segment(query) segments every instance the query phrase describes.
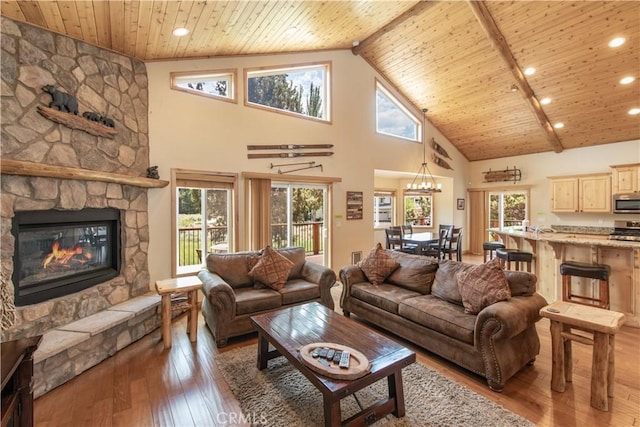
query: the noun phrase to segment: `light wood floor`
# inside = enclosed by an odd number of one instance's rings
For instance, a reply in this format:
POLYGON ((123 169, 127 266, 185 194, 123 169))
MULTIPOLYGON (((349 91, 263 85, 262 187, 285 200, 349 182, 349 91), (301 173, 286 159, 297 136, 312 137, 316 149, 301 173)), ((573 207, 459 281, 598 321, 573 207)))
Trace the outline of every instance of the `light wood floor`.
MULTIPOLYGON (((229 346, 221 350, 217 349, 211 335, 200 316, 197 343, 191 343, 186 334, 186 316, 173 321, 173 348, 163 350, 159 329, 155 331, 93 368, 36 400, 35 405, 35 426, 208 426, 246 424, 238 423, 239 406, 219 372, 214 360, 218 352, 256 343, 255 335, 232 340, 229 346)), ((590 407, 591 347, 573 342, 573 382, 563 394, 550 391, 551 365, 551 349, 548 319, 542 319, 537 325, 541 343, 541 352, 533 366, 525 368, 506 383, 503 393, 496 393, 489 390, 484 380, 438 357, 399 339, 417 352, 419 361, 540 426, 584 427, 597 426, 640 426, 640 329, 625 327, 616 335, 616 370, 614 396, 610 401, 610 412, 602 412, 590 407)), ((334 289, 337 297, 339 289, 334 289)))

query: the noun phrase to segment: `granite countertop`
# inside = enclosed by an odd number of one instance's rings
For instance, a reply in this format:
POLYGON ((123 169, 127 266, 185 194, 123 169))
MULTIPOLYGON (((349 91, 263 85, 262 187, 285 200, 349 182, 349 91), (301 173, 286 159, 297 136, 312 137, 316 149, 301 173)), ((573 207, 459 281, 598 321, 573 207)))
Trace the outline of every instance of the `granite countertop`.
POLYGON ((536 241, 546 241, 552 243, 562 243, 580 245, 588 245, 627 248, 640 248, 640 242, 634 241, 609 240, 608 235, 600 234, 567 233, 563 232, 543 232, 539 233, 525 232, 518 228, 507 227, 502 229, 496 228, 491 228, 488 230, 499 234, 508 235, 515 238, 523 238, 536 241))

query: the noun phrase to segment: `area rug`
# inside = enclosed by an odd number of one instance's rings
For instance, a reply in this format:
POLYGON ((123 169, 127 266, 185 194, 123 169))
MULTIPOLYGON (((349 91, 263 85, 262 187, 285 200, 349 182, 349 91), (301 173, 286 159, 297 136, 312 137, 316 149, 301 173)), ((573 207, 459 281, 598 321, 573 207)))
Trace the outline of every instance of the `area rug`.
MULTIPOLYGON (((266 370, 260 371, 256 368, 257 346, 253 345, 217 354, 215 360, 232 391, 240 403, 245 419, 252 421, 254 426, 322 426, 324 422, 322 394, 296 369, 283 357, 271 360, 266 370)), ((378 421, 374 426, 423 426, 427 427, 474 426, 510 426, 535 426, 531 422, 449 379, 418 362, 402 370, 405 398, 406 416, 399 419, 391 415, 378 421)), ((357 400, 351 395, 341 401, 342 420, 360 411, 357 401, 365 408, 387 395, 387 382, 385 378, 356 393, 357 400)))

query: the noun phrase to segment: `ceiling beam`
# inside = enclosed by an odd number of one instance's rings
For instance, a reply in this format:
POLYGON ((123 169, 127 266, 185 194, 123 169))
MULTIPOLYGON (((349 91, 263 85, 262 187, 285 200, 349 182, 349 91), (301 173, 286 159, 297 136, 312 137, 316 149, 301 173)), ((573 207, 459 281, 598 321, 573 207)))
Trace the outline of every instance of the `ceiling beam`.
POLYGON ((439 2, 435 1, 429 1, 421 0, 412 7, 376 31, 364 40, 362 41, 358 41, 358 44, 352 48, 352 53, 357 56, 364 49, 372 44, 385 34, 391 31, 395 28, 403 23, 407 20, 419 15, 426 10, 439 2))
POLYGON ((562 152, 564 148, 542 108, 534 93, 517 63, 504 37, 498 28, 494 20, 483 1, 467 0, 475 16, 492 45, 499 53, 505 62, 515 79, 516 85, 532 110, 540 126, 546 134, 546 137, 552 148, 557 153, 562 152))

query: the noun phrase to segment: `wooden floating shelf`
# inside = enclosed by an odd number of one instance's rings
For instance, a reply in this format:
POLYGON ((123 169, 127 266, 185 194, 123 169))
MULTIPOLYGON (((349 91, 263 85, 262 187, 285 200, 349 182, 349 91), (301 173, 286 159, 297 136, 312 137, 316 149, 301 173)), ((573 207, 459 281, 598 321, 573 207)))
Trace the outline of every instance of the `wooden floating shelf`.
POLYGON ((113 139, 117 132, 114 128, 103 125, 89 120, 84 117, 57 110, 56 109, 42 106, 38 106, 37 109, 41 115, 50 120, 64 125, 70 128, 77 129, 84 131, 95 136, 107 137, 113 139))
POLYGON ((101 171, 95 171, 87 169, 57 166, 2 158, 0 161, 0 172, 3 174, 54 178, 62 179, 96 181, 128 185, 146 188, 162 188, 168 185, 168 181, 101 171))

